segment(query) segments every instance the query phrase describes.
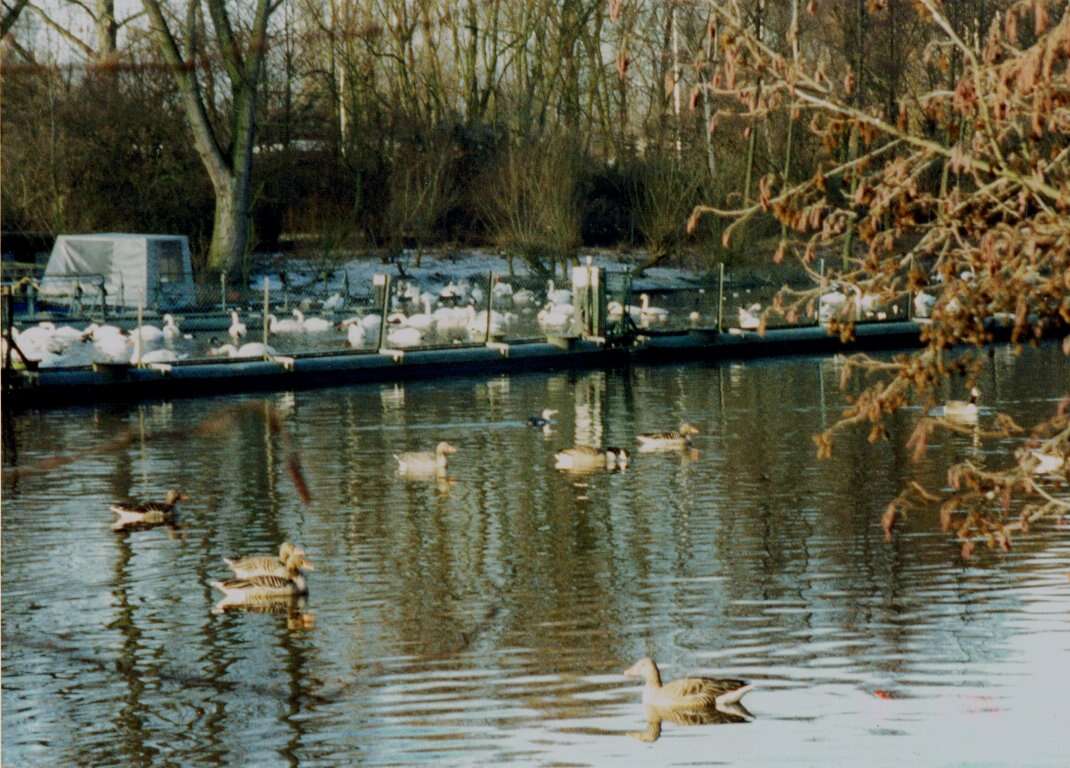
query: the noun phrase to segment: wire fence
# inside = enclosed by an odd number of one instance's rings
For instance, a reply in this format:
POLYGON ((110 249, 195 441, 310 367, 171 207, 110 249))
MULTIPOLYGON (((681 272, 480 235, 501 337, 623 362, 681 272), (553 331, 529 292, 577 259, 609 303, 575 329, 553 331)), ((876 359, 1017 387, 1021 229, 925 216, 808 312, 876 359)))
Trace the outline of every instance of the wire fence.
MULTIPOLYGON (((4 366, 12 364, 10 346, 17 346, 14 364, 32 367, 68 367, 103 363, 120 364, 168 363, 186 359, 240 359, 342 352, 376 352, 518 342, 551 337, 590 337, 605 342, 642 335, 694 331, 755 331, 777 288, 737 286, 722 266, 713 283, 684 290, 636 290, 630 271, 574 267, 571 285, 563 288, 535 276, 502 276, 489 271, 451 278, 444 274, 417 277, 361 272, 359 276, 346 269, 288 267, 252 278, 247 284, 235 285, 222 276, 218 284, 196 284, 192 290, 179 291, 172 282, 159 278, 141 294, 120 283, 110 291, 103 275, 37 279, 26 277, 4 284, 4 366)), ((876 319, 906 319, 911 312, 900 304, 866 311, 876 319)), ((814 325, 821 317, 803 317, 793 325, 814 325)), ((853 319, 863 320, 861 309, 853 319)))

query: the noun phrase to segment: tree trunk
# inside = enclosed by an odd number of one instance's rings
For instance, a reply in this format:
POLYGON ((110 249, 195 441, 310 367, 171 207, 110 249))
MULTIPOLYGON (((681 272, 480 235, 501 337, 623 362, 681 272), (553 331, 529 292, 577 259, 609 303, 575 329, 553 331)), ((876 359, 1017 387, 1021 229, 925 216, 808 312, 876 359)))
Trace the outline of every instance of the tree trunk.
POLYGON ((115 16, 115 0, 95 0, 95 20, 97 47, 96 54, 98 62, 112 62, 117 56, 117 42, 118 26, 115 16))
POLYGON ((208 269, 212 272, 226 272, 230 275, 236 276, 240 274, 249 238, 249 193, 250 181, 247 176, 244 183, 232 174, 220 184, 214 184, 215 198, 214 223, 208 258, 208 269))

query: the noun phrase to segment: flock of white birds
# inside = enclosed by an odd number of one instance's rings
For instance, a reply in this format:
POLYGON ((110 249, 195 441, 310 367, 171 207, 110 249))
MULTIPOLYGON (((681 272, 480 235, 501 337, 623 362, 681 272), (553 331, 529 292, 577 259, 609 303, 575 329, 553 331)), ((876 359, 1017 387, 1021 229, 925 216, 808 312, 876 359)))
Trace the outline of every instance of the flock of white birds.
MULTIPOLYGON (((387 349, 402 349, 439 344, 480 342, 533 328, 546 335, 565 335, 572 330, 576 314, 572 292, 547 281, 544 292, 515 287, 505 280, 494 283, 492 309, 486 309, 485 287, 462 278, 434 291, 422 288, 413 279, 398 282, 383 334, 381 312, 374 309, 337 320, 347 306, 346 298, 337 292, 319 304, 321 316, 307 315, 313 305, 307 301, 288 316, 268 315, 269 334, 281 340, 283 336, 343 334, 349 347, 358 349, 378 346, 381 337, 387 349)), ((89 363, 134 364, 167 364, 186 356, 175 348, 178 339, 190 339, 173 316, 166 314, 161 328, 147 323, 130 332, 113 325, 92 323, 80 329, 47 321, 13 333, 21 353, 42 368, 89 363)), ((232 358, 261 358, 278 354, 273 347, 261 341, 253 341, 238 311, 232 309, 227 341, 212 337, 208 355, 232 358)), ((825 323, 849 310, 859 317, 886 319, 875 296, 858 292, 850 298, 838 289, 822 295, 818 306, 819 322, 825 323)), ((615 323, 626 317, 639 328, 649 328, 670 323, 670 310, 652 305, 648 294, 642 293, 637 305, 608 302, 608 320, 615 323)), ((761 323, 762 304, 752 303, 738 309, 737 328, 755 331, 761 323)), ((919 292, 914 299, 915 317, 928 317, 936 298, 919 292)), ((702 316, 695 310, 687 318, 692 325, 701 322, 702 316)))

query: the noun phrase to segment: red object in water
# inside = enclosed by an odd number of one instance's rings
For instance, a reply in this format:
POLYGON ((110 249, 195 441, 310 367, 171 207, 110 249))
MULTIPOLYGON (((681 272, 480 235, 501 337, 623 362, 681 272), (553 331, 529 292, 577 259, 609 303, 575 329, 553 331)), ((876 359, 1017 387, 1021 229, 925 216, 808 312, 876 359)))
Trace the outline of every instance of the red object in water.
POLYGON ((873 695, 878 698, 884 700, 890 700, 894 698, 894 694, 889 691, 881 689, 873 690, 873 695))

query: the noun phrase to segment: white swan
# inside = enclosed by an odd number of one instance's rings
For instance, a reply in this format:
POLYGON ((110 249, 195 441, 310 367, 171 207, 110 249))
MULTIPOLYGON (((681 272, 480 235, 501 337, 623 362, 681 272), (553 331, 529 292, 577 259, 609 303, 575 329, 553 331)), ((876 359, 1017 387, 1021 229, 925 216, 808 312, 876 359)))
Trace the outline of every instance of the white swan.
POLYGON ((342 309, 344 305, 345 301, 343 297, 340 293, 336 292, 323 302, 323 310, 327 312, 334 312, 342 309))
POLYGON ((407 327, 403 327, 390 331, 387 336, 387 346, 394 348, 402 348, 418 346, 422 343, 422 334, 418 329, 407 327))
POLYGON ((650 305, 650 298, 648 294, 644 293, 640 297, 640 316, 642 320, 651 323, 658 323, 667 321, 669 314, 668 310, 650 305))
POLYGON ((919 291, 915 296, 913 300, 914 316, 921 318, 926 318, 930 317, 933 308, 936 302, 936 297, 923 291, 919 291))
POLYGON ((134 329, 131 334, 131 338, 136 340, 139 335, 143 344, 150 345, 160 343, 164 338, 164 333, 162 329, 153 325, 149 324, 134 329))
POLYGON ((760 328, 761 320, 760 314, 762 306, 758 303, 754 303, 745 308, 741 307, 738 310, 738 316, 739 328, 746 330, 756 330, 760 328))
POLYGON ((537 323, 544 332, 561 332, 571 329, 574 312, 574 309, 571 304, 550 304, 537 314, 537 323))
POLYGON ((165 314, 163 319, 164 321, 164 325, 162 331, 165 340, 170 342, 182 336, 182 333, 177 324, 174 318, 171 314, 165 314))
POLYGON ((247 328, 246 324, 240 321, 239 313, 235 310, 231 310, 230 314, 232 322, 228 330, 228 334, 236 343, 247 334, 247 328))
MULTIPOLYGON (((483 310, 473 314, 467 322, 467 331, 470 339, 476 341, 482 341, 487 332, 487 311, 483 310)), ((503 335, 511 322, 511 316, 491 310, 490 317, 490 336, 503 335)))
POLYGON ((103 326, 94 332, 92 360, 96 362, 109 363, 124 363, 129 361, 131 355, 128 338, 116 327, 115 332, 102 332, 103 328, 109 328, 109 326, 103 326))
MULTIPOLYGON (((172 350, 164 348, 158 349, 143 353, 140 358, 141 364, 162 363, 168 363, 173 362, 179 359, 178 355, 172 350)), ((136 350, 131 354, 130 361, 133 365, 138 363, 138 354, 136 350)))
POLYGON ((522 288, 513 292, 512 297, 513 306, 519 308, 529 306, 533 304, 535 300, 535 294, 531 290, 522 288))
POLYGON ((820 296, 819 300, 818 315, 819 322, 823 325, 827 323, 839 314, 847 299, 845 294, 837 290, 833 290, 820 296))
POLYGON ((551 279, 547 281, 547 290, 546 297, 548 302, 557 305, 571 305, 572 301, 572 294, 570 290, 566 289, 556 289, 554 281, 551 279))
POLYGON ((433 333, 436 325, 436 320, 431 311, 431 302, 428 297, 424 297, 423 302, 423 306, 424 312, 411 315, 407 317, 404 323, 407 327, 415 328, 423 334, 428 334, 433 333))
POLYGON ((303 331, 303 324, 296 318, 289 318, 279 319, 273 313, 268 317, 269 323, 269 332, 273 334, 290 333, 298 333, 303 331))
POLYGON ((363 346, 365 342, 365 329, 359 319, 355 319, 345 322, 341 325, 346 328, 347 334, 347 340, 350 347, 354 348, 358 348, 363 346))
MULTIPOLYGON (((238 348, 233 344, 229 343, 225 343, 218 346, 211 347, 208 351, 208 356, 232 357, 236 355, 238 348)), ((213 339, 211 343, 218 344, 219 339, 213 339)))
POLYGON ((304 332, 311 332, 316 333, 329 331, 333 327, 331 322, 323 318, 315 317, 305 318, 300 309, 294 309, 293 314, 304 332))
POLYGON ((230 356, 237 358, 261 357, 266 356, 272 357, 277 354, 274 348, 261 342, 250 342, 243 345, 234 353, 230 356))

